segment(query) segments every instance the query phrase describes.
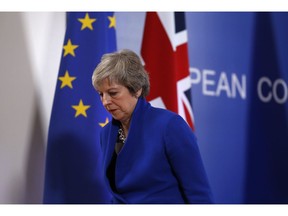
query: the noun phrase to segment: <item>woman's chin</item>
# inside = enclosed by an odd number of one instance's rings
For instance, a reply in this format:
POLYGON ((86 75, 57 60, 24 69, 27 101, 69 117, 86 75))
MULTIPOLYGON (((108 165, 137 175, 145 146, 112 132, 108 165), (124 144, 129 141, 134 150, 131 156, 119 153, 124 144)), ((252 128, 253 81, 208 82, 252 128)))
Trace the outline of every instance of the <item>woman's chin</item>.
POLYGON ((111 114, 114 119, 119 121, 120 119, 118 115, 112 114, 111 114))

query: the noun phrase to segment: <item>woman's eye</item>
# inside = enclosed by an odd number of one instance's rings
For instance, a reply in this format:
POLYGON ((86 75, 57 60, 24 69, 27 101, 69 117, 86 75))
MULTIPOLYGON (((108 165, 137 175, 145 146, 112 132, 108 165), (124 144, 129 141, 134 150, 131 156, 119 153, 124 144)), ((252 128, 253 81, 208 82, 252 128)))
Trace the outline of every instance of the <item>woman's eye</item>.
POLYGON ((110 92, 110 94, 109 92, 110 96, 116 96, 117 92, 110 92))

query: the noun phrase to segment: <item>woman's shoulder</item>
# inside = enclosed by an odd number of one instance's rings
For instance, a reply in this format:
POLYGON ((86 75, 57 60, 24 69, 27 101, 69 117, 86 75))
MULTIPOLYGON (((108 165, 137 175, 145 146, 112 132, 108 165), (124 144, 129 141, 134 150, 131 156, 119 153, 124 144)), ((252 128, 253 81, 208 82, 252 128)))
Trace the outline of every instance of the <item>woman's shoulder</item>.
POLYGON ((153 106, 151 106, 150 109, 151 112, 157 115, 171 116, 176 115, 177 115, 177 114, 171 111, 164 108, 157 107, 153 106))
POLYGON ((150 110, 150 114, 151 118, 156 119, 160 119, 162 122, 163 123, 176 125, 176 126, 180 124, 180 125, 184 124, 186 127, 187 122, 184 120, 182 116, 177 113, 174 112, 163 108, 159 108, 157 107, 151 106, 150 110))
POLYGON ((176 113, 169 110, 163 108, 159 108, 157 107, 151 106, 149 112, 149 116, 150 114, 151 118, 157 119, 161 119, 163 121, 170 121, 176 118, 182 117, 176 113))

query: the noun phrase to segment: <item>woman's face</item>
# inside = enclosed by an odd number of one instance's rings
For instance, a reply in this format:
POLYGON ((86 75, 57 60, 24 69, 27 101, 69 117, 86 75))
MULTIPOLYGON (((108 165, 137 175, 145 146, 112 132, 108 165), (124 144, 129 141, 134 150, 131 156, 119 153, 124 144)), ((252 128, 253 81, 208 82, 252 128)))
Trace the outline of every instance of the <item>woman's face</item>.
POLYGON ((100 96, 103 105, 106 109, 113 117, 114 119, 119 120, 119 121, 124 124, 130 122, 131 116, 136 105, 139 96, 141 92, 141 90, 138 91, 136 96, 133 96, 125 86, 118 84, 114 82, 110 82, 108 78, 107 78, 103 80, 102 84, 97 90, 100 96))

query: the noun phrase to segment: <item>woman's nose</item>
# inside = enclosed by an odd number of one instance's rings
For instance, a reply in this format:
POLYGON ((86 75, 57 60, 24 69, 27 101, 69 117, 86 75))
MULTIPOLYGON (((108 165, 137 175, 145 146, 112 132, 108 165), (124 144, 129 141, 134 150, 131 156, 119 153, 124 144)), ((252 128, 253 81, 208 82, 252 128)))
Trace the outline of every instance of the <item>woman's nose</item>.
POLYGON ((109 95, 105 94, 103 94, 102 98, 102 102, 104 106, 108 105, 111 101, 110 99, 111 99, 109 95))

